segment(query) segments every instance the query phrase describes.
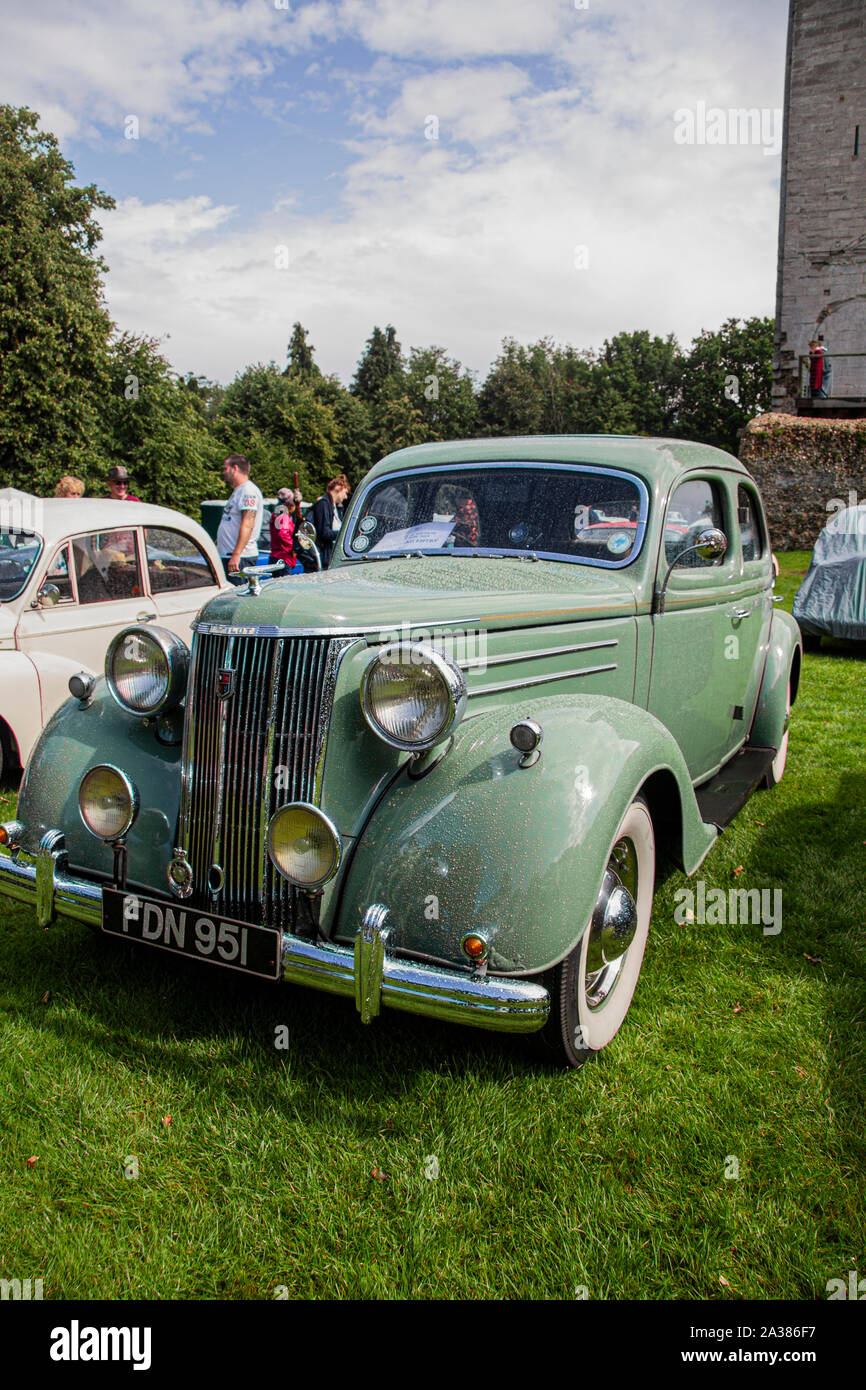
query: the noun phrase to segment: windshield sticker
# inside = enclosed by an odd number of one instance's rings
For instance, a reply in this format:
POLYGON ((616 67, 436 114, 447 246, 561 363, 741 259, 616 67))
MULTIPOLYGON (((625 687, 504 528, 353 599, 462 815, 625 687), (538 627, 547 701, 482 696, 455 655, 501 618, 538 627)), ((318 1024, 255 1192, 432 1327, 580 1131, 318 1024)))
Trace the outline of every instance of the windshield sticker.
POLYGON ((624 554, 629 548, 632 542, 632 537, 629 533, 621 531, 617 531, 610 536, 607 542, 607 548, 610 553, 616 556, 624 554))
POLYGON ((444 521, 417 525, 390 532, 377 542, 370 554, 386 550, 410 548, 440 548, 444 546, 454 530, 454 521, 444 521))

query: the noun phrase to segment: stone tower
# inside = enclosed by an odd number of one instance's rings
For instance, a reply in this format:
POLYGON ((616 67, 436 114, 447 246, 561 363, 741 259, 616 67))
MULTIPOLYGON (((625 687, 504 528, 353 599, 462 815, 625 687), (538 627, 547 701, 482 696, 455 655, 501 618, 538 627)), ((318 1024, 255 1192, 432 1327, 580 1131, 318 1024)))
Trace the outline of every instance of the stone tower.
POLYGON ((798 362, 813 337, 821 337, 832 361, 831 396, 852 406, 831 413, 866 413, 866 0, 790 0, 786 74, 772 410, 796 414, 801 391, 798 362))

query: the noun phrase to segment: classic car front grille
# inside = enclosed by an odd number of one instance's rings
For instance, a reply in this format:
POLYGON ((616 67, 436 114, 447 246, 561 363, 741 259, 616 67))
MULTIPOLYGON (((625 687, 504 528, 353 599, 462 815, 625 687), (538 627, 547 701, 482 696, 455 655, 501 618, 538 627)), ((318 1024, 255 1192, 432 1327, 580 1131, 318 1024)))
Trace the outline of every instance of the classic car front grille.
POLYGON ((318 801, 317 777, 335 678, 337 653, 345 641, 313 637, 236 636, 199 632, 195 635, 187 718, 180 838, 194 875, 190 905, 237 919, 286 927, 294 922, 298 893, 273 868, 266 850, 267 823, 278 806, 293 801, 318 801))

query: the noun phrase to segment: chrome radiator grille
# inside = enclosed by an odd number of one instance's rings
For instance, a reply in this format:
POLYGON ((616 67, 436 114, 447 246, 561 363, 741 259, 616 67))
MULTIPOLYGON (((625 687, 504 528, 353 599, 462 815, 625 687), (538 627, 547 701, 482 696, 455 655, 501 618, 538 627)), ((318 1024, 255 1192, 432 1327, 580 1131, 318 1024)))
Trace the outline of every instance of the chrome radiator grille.
POLYGON ((195 876, 190 905, 245 921, 289 928, 294 923, 297 893, 270 864, 266 848, 267 824, 278 806, 295 800, 318 802, 318 781, 339 653, 348 640, 310 637, 232 636, 198 631, 195 637, 187 716, 180 838, 195 876))

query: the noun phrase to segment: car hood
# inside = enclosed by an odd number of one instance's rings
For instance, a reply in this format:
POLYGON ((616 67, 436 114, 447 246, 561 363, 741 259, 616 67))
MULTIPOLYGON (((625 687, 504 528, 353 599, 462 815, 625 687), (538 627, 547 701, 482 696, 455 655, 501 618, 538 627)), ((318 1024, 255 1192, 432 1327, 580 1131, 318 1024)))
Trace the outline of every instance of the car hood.
POLYGON ((345 565, 317 574, 263 583, 259 596, 249 595, 245 587, 216 596, 201 612, 200 621, 262 628, 353 631, 442 623, 476 625, 486 629, 590 619, 608 615, 624 616, 635 612, 634 584, 620 572, 572 564, 514 559, 433 556, 345 565))

